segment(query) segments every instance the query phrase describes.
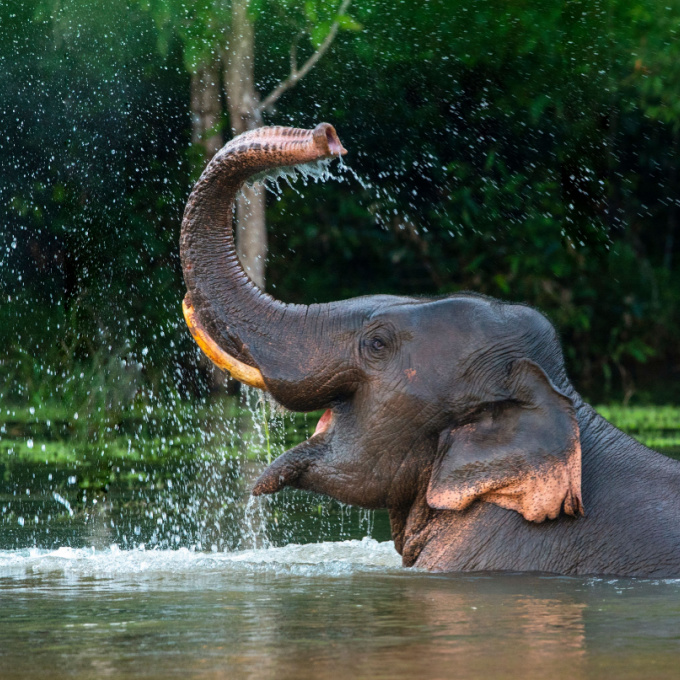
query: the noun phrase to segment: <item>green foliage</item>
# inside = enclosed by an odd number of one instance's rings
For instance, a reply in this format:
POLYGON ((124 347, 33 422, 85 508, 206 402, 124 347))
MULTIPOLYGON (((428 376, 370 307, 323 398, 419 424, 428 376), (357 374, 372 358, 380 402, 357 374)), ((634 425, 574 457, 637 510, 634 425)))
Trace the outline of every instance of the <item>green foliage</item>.
POLYGON ((660 451, 675 458, 680 458, 680 408, 674 406, 652 407, 628 407, 617 405, 598 406, 597 410, 602 416, 627 433, 633 436, 647 446, 660 451))
POLYGON ((111 485, 135 488, 152 472, 153 483, 158 489, 163 486, 165 478, 183 466, 188 468, 196 461, 270 461, 276 456, 310 436, 315 422, 321 414, 282 414, 263 401, 255 407, 248 408, 236 397, 222 397, 204 401, 138 400, 119 410, 73 412, 71 402, 66 406, 49 400, 35 407, 3 407, 0 418, 0 480, 8 481, 11 472, 22 475, 36 467, 62 472, 62 488, 68 492, 91 490, 104 493, 111 485))
POLYGON ((634 27, 635 50, 629 55, 634 62, 629 84, 639 92, 639 105, 646 116, 669 126, 677 136, 680 131, 680 100, 677 95, 680 90, 680 4, 675 0, 663 5, 636 3, 627 8, 627 14, 624 18, 634 27))
POLYGON ((142 11, 152 16, 156 27, 157 43, 157 50, 162 57, 167 58, 174 40, 179 40, 182 47, 184 67, 191 73, 196 73, 202 65, 218 60, 221 53, 228 45, 229 9, 222 0, 195 0, 188 2, 181 0, 135 0, 142 11))
MULTIPOLYGON (((182 47, 184 65, 189 72, 195 73, 202 65, 223 59, 228 53, 230 41, 235 38, 231 34, 231 3, 226 3, 222 0, 195 0, 191 2, 184 0, 136 0, 135 4, 143 11, 152 15, 157 31, 157 49, 161 56, 167 57, 173 40, 178 39, 182 47)), ((255 23, 269 25, 273 20, 289 32, 289 40, 298 39, 303 35, 308 35, 314 49, 318 47, 327 35, 334 21, 338 21, 340 30, 361 31, 361 25, 348 14, 337 15, 340 3, 330 0, 250 0, 248 7, 251 18, 255 23)))
MULTIPOLYGON (((592 398, 665 402, 677 398, 678 336, 678 157, 680 133, 679 4, 616 0, 604 6, 578 1, 556 3, 434 0, 428 3, 379 2, 351 4, 331 50, 304 81, 279 101, 267 122, 305 126, 331 120, 350 153, 346 161, 368 182, 364 189, 346 173, 345 181, 287 191, 269 207, 271 254, 267 276, 272 293, 288 301, 312 302, 372 293, 449 293, 465 288, 538 306, 561 332, 569 369, 579 388, 592 398)), ((79 413, 118 412, 158 397, 206 395, 206 372, 181 320, 182 279, 176 250, 180 218, 190 186, 189 72, 228 53, 230 5, 213 1, 147 0, 101 4, 88 0, 2 4, 0 40, 1 126, 0 201, 7 225, 0 235, 0 340, 5 350, 0 362, 0 400, 36 407, 50 400, 67 402, 79 413)), ((297 42, 301 64, 338 18, 339 2, 262 0, 249 6, 255 19, 257 89, 265 93, 289 74, 291 45, 297 42)))

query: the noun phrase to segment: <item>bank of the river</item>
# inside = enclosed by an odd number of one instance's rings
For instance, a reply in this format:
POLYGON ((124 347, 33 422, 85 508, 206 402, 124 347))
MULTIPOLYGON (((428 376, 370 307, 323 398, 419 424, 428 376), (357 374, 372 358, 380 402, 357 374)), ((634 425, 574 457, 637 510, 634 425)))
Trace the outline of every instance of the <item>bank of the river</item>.
POLYGON ((178 402, 158 405, 136 404, 121 409, 90 412, 51 403, 37 407, 4 405, 0 407, 0 466, 41 465, 72 470, 77 475, 79 488, 104 487, 109 483, 129 481, 135 486, 139 480, 138 467, 171 465, 207 456, 254 461, 269 458, 309 436, 318 418, 318 414, 285 414, 260 401, 254 400, 249 409, 235 397, 221 397, 206 403, 178 402))
MULTIPOLYGON (((222 397, 197 405, 187 402, 158 406, 136 405, 113 412, 79 413, 77 409, 51 403, 37 407, 0 405, 0 464, 9 461, 63 465, 86 469, 101 461, 136 461, 159 462, 190 458, 204 451, 219 449, 222 456, 241 457, 253 460, 272 455, 283 446, 292 446, 309 436, 322 412, 301 414, 281 413, 257 401, 249 410, 234 397, 222 397)), ((644 444, 671 457, 680 459, 680 406, 639 406, 601 405, 596 408, 606 419, 644 444)))

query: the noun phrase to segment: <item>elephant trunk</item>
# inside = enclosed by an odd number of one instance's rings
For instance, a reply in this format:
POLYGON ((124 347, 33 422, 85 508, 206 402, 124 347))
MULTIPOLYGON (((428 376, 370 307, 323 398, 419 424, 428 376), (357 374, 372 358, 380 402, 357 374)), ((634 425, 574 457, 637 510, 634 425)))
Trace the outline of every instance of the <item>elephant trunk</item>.
POLYGON ((334 380, 328 377, 339 367, 329 365, 331 334, 326 331, 338 327, 339 321, 334 319, 332 305, 287 305, 263 292, 248 278, 237 257, 233 233, 233 214, 236 195, 246 181, 255 175, 262 176, 273 170, 338 157, 346 152, 330 124, 320 124, 313 130, 274 127, 256 129, 233 139, 214 156, 193 189, 184 212, 180 241, 180 252, 185 282, 188 290, 183 306, 186 320, 195 339, 211 360, 243 382, 269 391, 283 405, 296 410, 308 410, 322 406, 330 399, 334 380))

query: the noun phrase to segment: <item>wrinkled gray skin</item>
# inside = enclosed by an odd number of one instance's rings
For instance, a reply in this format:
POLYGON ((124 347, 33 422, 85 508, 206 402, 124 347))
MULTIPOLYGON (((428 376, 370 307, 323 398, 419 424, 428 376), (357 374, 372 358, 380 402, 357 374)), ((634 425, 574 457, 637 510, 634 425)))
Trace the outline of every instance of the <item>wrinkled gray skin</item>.
POLYGON ((299 469, 300 475, 277 481, 328 495, 344 502, 370 508, 389 507, 393 537, 406 565, 444 571, 500 570, 669 577, 680 576, 680 464, 639 444, 596 414, 573 389, 565 374, 561 349, 554 329, 541 314, 525 306, 507 304, 475 295, 460 295, 433 301, 386 297, 366 298, 345 302, 348 309, 363 309, 363 324, 348 335, 338 333, 337 344, 351 349, 344 369, 364 376, 351 394, 334 402, 331 427, 280 458, 261 478, 261 485, 282 470, 299 469), (437 441, 443 428, 465 420, 479 405, 503 399, 502 379, 510 364, 525 357, 541 366, 556 387, 573 401, 580 431, 582 451, 582 493, 585 517, 565 517, 533 524, 516 512, 477 500, 464 512, 429 508, 425 495, 438 452, 437 441), (385 349, 377 352, 369 343, 372 338, 381 337, 385 349), (408 369, 416 369, 416 379, 408 380, 408 369))
POLYGON ((259 290, 246 276, 237 260, 232 231, 233 200, 246 177, 270 168, 338 155, 343 149, 332 127, 323 123, 312 131, 264 128, 231 141, 211 161, 190 196, 184 217, 180 247, 189 304, 193 305, 199 322, 216 344, 235 359, 259 370, 271 397, 293 411, 332 410, 326 428, 278 458, 260 477, 252 493, 273 493, 286 486, 310 490, 365 508, 388 508, 395 545, 407 565, 447 571, 495 570, 680 577, 680 464, 642 446, 597 415, 574 390, 565 373, 560 343, 550 323, 535 309, 463 293, 440 299, 374 296, 310 306, 284 304, 259 290), (498 489, 508 480, 527 479, 539 485, 576 450, 580 431, 583 517, 577 486, 567 496, 559 486, 545 488, 537 497, 557 497, 556 511, 541 512, 537 522, 501 505, 513 495, 497 498, 481 492, 461 505, 458 491, 466 485, 478 490, 495 475, 498 489))

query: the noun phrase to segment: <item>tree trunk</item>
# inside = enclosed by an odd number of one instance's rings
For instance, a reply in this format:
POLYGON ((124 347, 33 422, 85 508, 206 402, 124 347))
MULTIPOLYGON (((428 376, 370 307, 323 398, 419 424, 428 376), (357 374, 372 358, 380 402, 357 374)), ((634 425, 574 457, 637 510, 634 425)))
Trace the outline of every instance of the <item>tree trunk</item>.
POLYGON ((205 154, 205 160, 209 161, 223 145, 223 138, 219 126, 222 110, 219 71, 219 62, 201 66, 198 71, 191 74, 191 106, 192 144, 201 146, 205 154))
MULTIPOLYGON (((677 202, 671 201, 668 211, 668 221, 664 253, 664 266, 670 273, 673 263, 673 257, 675 234, 677 222, 677 202)), ((676 195, 678 183, 678 175, 677 162, 672 162, 668 179, 669 195, 676 195)), ((674 160, 677 159, 677 152, 680 145, 680 135, 676 131, 673 137, 670 158, 674 160)))
MULTIPOLYGON (((237 135, 262 126, 262 116, 258 108, 259 98, 254 82, 254 30, 252 20, 249 14, 249 0, 232 0, 232 10, 231 43, 229 47, 228 62, 225 66, 225 87, 233 134, 237 135)), ((262 186, 256 187, 244 187, 237 200, 236 210, 237 224, 236 234, 238 256, 247 274, 256 285, 263 289, 265 284, 265 264, 267 252, 267 239, 265 215, 265 192, 262 186)))

